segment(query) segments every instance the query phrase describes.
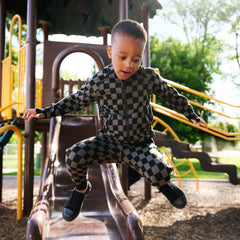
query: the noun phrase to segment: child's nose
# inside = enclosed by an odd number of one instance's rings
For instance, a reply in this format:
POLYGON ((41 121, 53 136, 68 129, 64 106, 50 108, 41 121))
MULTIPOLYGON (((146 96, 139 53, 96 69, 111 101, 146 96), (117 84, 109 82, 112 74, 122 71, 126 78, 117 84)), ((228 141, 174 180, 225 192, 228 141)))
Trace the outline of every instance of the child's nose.
POLYGON ((129 68, 132 68, 133 66, 133 62, 130 58, 128 61, 127 59, 125 66, 129 68))

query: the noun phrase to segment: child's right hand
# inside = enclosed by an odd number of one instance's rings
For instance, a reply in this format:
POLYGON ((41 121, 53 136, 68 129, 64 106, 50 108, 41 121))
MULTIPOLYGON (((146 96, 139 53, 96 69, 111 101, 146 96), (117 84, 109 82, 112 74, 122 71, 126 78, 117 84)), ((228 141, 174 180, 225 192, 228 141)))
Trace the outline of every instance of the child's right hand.
POLYGON ((45 116, 45 115, 41 113, 39 114, 36 113, 36 109, 27 109, 23 115, 22 118, 27 120, 29 121, 33 118, 44 118, 45 116))
POLYGON ((198 126, 202 125, 207 128, 208 128, 208 124, 200 117, 199 116, 200 121, 197 121, 193 119, 190 120, 194 123, 195 126, 200 127, 198 126))

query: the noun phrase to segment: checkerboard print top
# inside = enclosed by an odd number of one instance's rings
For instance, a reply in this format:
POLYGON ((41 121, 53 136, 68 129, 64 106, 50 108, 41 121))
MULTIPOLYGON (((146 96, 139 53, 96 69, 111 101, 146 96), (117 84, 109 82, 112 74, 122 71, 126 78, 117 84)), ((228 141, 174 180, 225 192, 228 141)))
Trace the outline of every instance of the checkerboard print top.
POLYGON ((87 106, 94 101, 98 102, 100 116, 102 123, 102 128, 101 132, 111 137, 117 142, 125 144, 140 144, 144 142, 150 142, 153 136, 151 125, 153 120, 153 116, 150 104, 150 95, 155 94, 159 97, 170 107, 178 112, 183 114, 189 119, 194 119, 199 120, 198 116, 194 113, 193 109, 186 98, 178 93, 176 89, 167 84, 152 68, 145 68, 141 66, 137 72, 130 78, 126 80, 122 80, 118 79, 111 64, 110 64, 90 78, 81 89, 65 98, 41 111, 48 117, 65 114, 74 111, 78 111, 87 106))

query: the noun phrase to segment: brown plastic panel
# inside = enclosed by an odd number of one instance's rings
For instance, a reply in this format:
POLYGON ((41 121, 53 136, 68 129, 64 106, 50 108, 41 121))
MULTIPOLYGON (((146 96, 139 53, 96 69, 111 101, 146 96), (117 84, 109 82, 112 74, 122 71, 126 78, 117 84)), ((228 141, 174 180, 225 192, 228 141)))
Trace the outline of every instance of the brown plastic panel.
POLYGON ((172 151, 173 156, 177 157, 178 158, 195 158, 199 160, 201 167, 202 170, 212 172, 221 172, 226 173, 229 175, 229 179, 232 184, 239 184, 239 181, 237 173, 237 167, 234 165, 230 164, 226 164, 214 163, 209 155, 205 152, 192 152, 190 148, 189 143, 178 141, 172 139, 168 139, 166 134, 158 131, 154 130, 155 134, 154 139, 157 146, 161 146, 170 147, 172 151))
MULTIPOLYGON (((53 77, 55 74, 59 74, 59 71, 53 72, 53 66, 58 64, 58 69, 61 65, 56 63, 56 61, 60 61, 59 58, 67 57, 66 56, 65 52, 81 52, 81 49, 84 49, 84 53, 97 55, 95 59, 99 66, 101 61, 103 66, 107 65, 111 62, 107 55, 106 46, 102 45, 77 43, 64 42, 44 41, 44 50, 43 73, 43 93, 44 93, 42 101, 42 107, 45 107, 56 101, 53 90, 52 89, 52 85, 56 85, 59 83, 53 83, 54 80, 53 77)), ((89 55, 92 56, 94 55, 89 55)))
POLYGON ((50 144, 49 156, 46 162, 39 193, 37 200, 31 212, 27 227, 26 239, 95 239, 102 240, 143 240, 143 235, 142 224, 136 211, 129 200, 123 193, 119 178, 117 169, 115 164, 94 165, 89 168, 88 176, 92 186, 92 190, 85 199, 81 213, 78 218, 71 222, 67 222, 63 220, 61 212, 64 203, 70 194, 70 190, 73 188, 73 184, 67 171, 65 165, 65 149, 76 142, 88 137, 96 135, 98 130, 98 119, 94 116, 65 116, 51 119, 49 140, 50 144))

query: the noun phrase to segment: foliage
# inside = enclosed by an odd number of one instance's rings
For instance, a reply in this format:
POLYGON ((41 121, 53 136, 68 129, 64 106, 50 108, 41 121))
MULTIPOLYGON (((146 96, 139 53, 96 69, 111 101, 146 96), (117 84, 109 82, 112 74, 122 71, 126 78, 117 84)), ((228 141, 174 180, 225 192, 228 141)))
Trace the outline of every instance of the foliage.
MULTIPOLYGON (((8 143, 9 144, 17 144, 17 135, 15 134, 13 134, 10 139, 8 143)), ((35 134, 34 142, 37 143, 35 142, 40 142, 41 138, 41 133, 36 131, 34 132, 35 134)), ((21 129, 22 136, 24 135, 24 131, 22 130, 21 129)), ((22 141, 23 139, 23 145, 24 143, 25 138, 23 136, 22 141)))
POLYGON ((219 52, 223 51, 222 50, 222 42, 217 40, 214 38, 208 39, 208 49, 205 50, 205 53, 200 55, 198 49, 189 48, 189 44, 183 43, 171 37, 166 40, 160 41, 156 35, 151 37, 151 65, 154 67, 158 67, 163 77, 168 78, 171 76, 171 80, 175 81, 181 84, 202 92, 210 91, 209 84, 213 80, 212 73, 220 73, 219 66, 220 63, 218 59, 219 52))
MULTIPOLYGON (((240 8, 236 7, 240 5, 236 0, 232 1, 216 0, 212 1, 208 0, 179 0, 167 1, 163 0, 163 17, 165 21, 175 24, 184 35, 186 40, 177 40, 172 37, 166 38, 155 35, 151 37, 150 50, 151 48, 151 66, 159 68, 162 77, 166 78, 183 85, 203 93, 210 95, 214 95, 214 89, 210 88, 214 76, 218 76, 222 78, 226 75, 220 71, 222 53, 229 47, 228 43, 224 42, 218 35, 223 25, 231 26, 232 32, 236 23, 236 19, 239 19, 240 8)), ((197 129, 189 127, 169 118, 161 115, 160 117, 168 123, 175 131, 181 140, 186 140, 193 143, 201 138, 201 134, 197 129)), ((180 90, 178 91, 189 99, 203 105, 205 103, 211 104, 208 100, 180 90)), ((194 107, 197 114, 202 116, 207 122, 211 114, 203 111, 194 107)), ((160 104, 165 104, 158 100, 160 104)))
POLYGON ((184 32, 187 39, 189 43, 196 39, 200 39, 201 42, 203 42, 207 39, 207 35, 211 30, 211 33, 215 34, 221 31, 224 24, 230 24, 230 31, 234 32, 236 31, 236 27, 240 19, 240 1, 236 0, 227 1, 225 0, 174 0, 170 1, 162 0, 165 4, 166 7, 168 7, 169 11, 165 11, 163 17, 168 21, 179 26, 184 32))
MULTIPOLYGON (((171 0, 173 1, 162 0, 163 8, 163 16, 164 20, 177 26, 178 26, 180 32, 184 33, 186 41, 191 49, 194 48, 198 51, 199 55, 204 57, 209 53, 207 49, 211 48, 209 44, 210 43, 209 38, 226 39, 226 34, 230 39, 235 39, 235 44, 233 44, 234 41, 228 41, 224 43, 225 54, 224 58, 227 58, 231 61, 238 61, 239 65, 238 53, 239 49, 238 48, 239 42, 237 30, 240 22, 240 1, 236 0, 227 1, 223 0, 171 0), (225 32, 224 36, 220 33, 224 31, 225 32), (228 54, 225 53, 227 49, 228 54)), ((233 73, 231 75, 232 80, 238 87, 238 75, 233 73)))
POLYGON ((230 132, 234 133, 232 132, 238 132, 238 128, 233 124, 226 122, 221 122, 213 124, 213 127, 215 127, 224 131, 230 132))
POLYGON ((78 76, 77 73, 73 75, 73 73, 72 75, 69 71, 65 70, 62 70, 61 73, 61 78, 65 79, 66 80, 71 80, 69 79, 74 80, 78 80, 78 76))
MULTIPOLYGON (((216 58, 218 54, 214 54, 215 50, 221 51, 221 43, 215 39, 209 39, 209 43, 212 48, 208 48, 208 53, 204 57, 199 55, 197 50, 189 51, 189 44, 181 42, 171 37, 164 41, 160 42, 157 36, 152 36, 151 39, 150 49, 151 53, 151 66, 160 69, 161 76, 188 87, 203 93, 210 92, 209 85, 212 80, 212 73, 215 72, 215 73, 219 72, 219 65, 216 58)), ((187 140, 193 143, 202 138, 199 132, 196 128, 189 127, 176 121, 163 116, 159 116, 171 126, 180 138, 182 140, 187 140)), ((205 99, 190 93, 179 91, 182 94, 193 101, 203 104, 209 101, 205 99)), ((195 108, 196 113, 207 120, 211 113, 204 112, 200 109, 195 108)), ((163 105, 165 104, 158 99, 158 103, 163 105)))
POLYGON ((91 74, 94 75, 98 70, 98 68, 96 62, 94 62, 93 66, 91 67, 93 67, 91 71, 91 74))
MULTIPOLYGON (((17 66, 18 62, 18 53, 17 49, 13 46, 12 47, 12 64, 16 66, 17 66)), ((7 41, 6 44, 6 48, 5 53, 7 58, 9 55, 9 41, 7 41)))

